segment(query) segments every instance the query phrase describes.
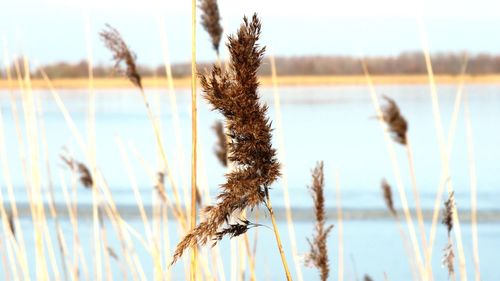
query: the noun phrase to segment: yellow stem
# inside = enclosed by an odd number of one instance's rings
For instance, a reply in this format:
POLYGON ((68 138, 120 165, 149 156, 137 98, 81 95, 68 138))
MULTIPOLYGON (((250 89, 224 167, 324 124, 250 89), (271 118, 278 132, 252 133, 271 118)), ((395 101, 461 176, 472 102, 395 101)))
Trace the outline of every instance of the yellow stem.
POLYGON ((273 229, 275 236, 278 248, 282 262, 285 272, 287 281, 291 281, 292 280, 291 276, 283 248, 281 240, 276 222, 274 212, 272 207, 271 202, 269 197, 267 197, 265 203, 270 215, 272 221, 273 227, 273 229))
MULTIPOLYGON (((197 111, 196 88, 196 7, 196 0, 192 0, 192 5, 191 40, 191 96, 192 134, 192 151, 191 174, 191 229, 196 228, 196 194, 197 186, 196 182, 197 176, 197 111)), ((197 247, 193 246, 191 250, 191 280, 196 281, 197 263, 197 247)))

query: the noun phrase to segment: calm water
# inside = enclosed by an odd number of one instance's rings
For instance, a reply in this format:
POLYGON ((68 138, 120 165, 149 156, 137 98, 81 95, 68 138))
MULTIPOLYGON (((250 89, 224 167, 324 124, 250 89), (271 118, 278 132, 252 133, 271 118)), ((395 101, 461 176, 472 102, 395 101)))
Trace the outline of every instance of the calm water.
MULTIPOLYGON (((310 183, 310 171, 318 160, 325 160, 326 203, 329 208, 335 208, 334 169, 339 171, 343 207, 353 209, 384 209, 384 203, 380 196, 380 180, 384 177, 394 184, 394 178, 382 132, 374 117, 375 113, 366 86, 321 87, 281 87, 282 112, 286 157, 284 169, 288 177, 292 206, 305 209, 312 205, 306 186, 310 183)), ((116 143, 117 135, 130 147, 135 147, 148 162, 157 163, 152 129, 140 96, 136 90, 97 90, 96 112, 97 162, 111 188, 114 198, 118 204, 127 205, 135 204, 129 178, 116 143)), ((409 134, 414 154, 417 178, 424 208, 429 209, 433 206, 440 175, 439 151, 428 87, 424 85, 377 85, 377 92, 395 99, 409 123, 409 134)), ((496 129, 500 118, 500 85, 467 85, 465 89, 470 103, 478 182, 478 205, 480 210, 500 210, 500 130, 496 129)), ((391 280, 409 280, 410 276, 396 227, 391 220, 375 221, 346 221, 344 226, 345 248, 345 273, 347 280, 354 280, 354 259, 358 275, 368 273, 380 281, 386 271, 391 280)), ((182 132, 183 149, 177 148, 169 100, 166 90, 147 90, 153 107, 160 106, 165 147, 179 186, 188 185, 190 150, 190 90, 177 90, 177 100, 182 132)), ((66 147, 80 160, 83 156, 50 93, 43 91, 35 91, 41 98, 46 127, 50 162, 58 201, 63 202, 59 179, 62 174, 70 181, 69 172, 58 157, 62 147, 66 147)), ((212 195, 223 180, 224 169, 212 153, 216 140, 211 127, 221 116, 209 108, 204 101, 200 101, 199 116, 200 147, 202 160, 200 181, 209 185, 212 195)), ((455 189, 458 208, 465 211, 470 207, 470 191, 463 110, 461 110, 450 162, 452 181, 455 189)), ((18 150, 18 146, 8 93, 0 90, 0 101, 7 139, 7 154, 18 203, 27 201, 18 150)), ((500 244, 500 225, 496 222, 479 224, 481 264, 484 280, 500 280, 500 272, 496 266, 500 244)), ((257 267, 268 268, 259 272, 259 280, 280 280, 282 276, 278 253, 263 250, 273 246, 272 232, 262 227, 259 242, 257 267)), ((88 96, 86 90, 59 90, 63 100, 81 132, 86 132, 87 124, 88 96)), ((438 89, 444 129, 448 132, 456 90, 455 85, 439 85, 438 89)), ((146 204, 151 201, 152 181, 136 156, 129 151, 128 156, 132 162, 136 179, 146 204)), ((433 261, 437 280, 446 280, 446 270, 440 267, 441 251, 446 242, 443 227, 438 232, 433 261)), ((312 222, 303 221, 296 224, 300 253, 308 251, 305 239, 313 230, 312 222)), ((396 147, 406 187, 410 193, 410 181, 405 151, 401 146, 396 147)), ((264 101, 269 104, 271 120, 275 120, 271 88, 262 88, 261 93, 264 101)), ((284 206, 280 182, 271 191, 274 206, 284 206)), ((463 227, 466 255, 471 257, 470 225, 464 223, 463 227)), ((337 231, 329 238, 333 265, 337 259, 337 231)), ((91 202, 91 193, 81 188, 78 201, 85 205, 91 202)), ((304 269, 308 280, 315 280, 317 271, 304 269)), ((139 229, 143 226, 139 220, 131 217, 131 223, 139 229)), ((28 230, 32 225, 30 218, 23 218, 23 223, 28 230)), ((90 225, 83 222, 82 235, 91 230, 90 225)), ((286 225, 282 224, 282 232, 287 245, 286 225)), ((147 265, 147 253, 138 253, 147 265)), ((228 253, 227 243, 223 243, 222 253, 228 253)), ((468 275, 473 276, 470 260, 468 275)), ((64 228, 72 229, 67 220, 64 228)), ((179 265, 177 275, 183 271, 179 265)), ((22 106, 18 99, 18 109, 22 106)))

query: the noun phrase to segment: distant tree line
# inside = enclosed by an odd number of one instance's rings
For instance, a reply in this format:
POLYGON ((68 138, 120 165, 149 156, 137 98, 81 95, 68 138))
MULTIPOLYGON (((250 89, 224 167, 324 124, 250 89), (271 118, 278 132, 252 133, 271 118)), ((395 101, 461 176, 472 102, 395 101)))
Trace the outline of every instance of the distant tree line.
MULTIPOLYGON (((359 58, 348 56, 304 56, 300 57, 276 57, 277 72, 280 75, 362 75, 362 70, 359 58)), ((376 75, 401 74, 427 74, 423 53, 417 52, 408 52, 395 56, 376 56, 365 58, 370 73, 376 75)), ((500 55, 484 54, 475 54, 468 57, 467 73, 472 75, 491 74, 500 74, 500 55)), ((60 62, 43 66, 46 73, 52 78, 83 78, 88 77, 88 63, 84 60, 77 63, 60 62)), ((432 56, 433 71, 437 74, 443 74, 456 75, 460 73, 465 57, 463 53, 439 53, 432 56)), ((139 66, 139 71, 143 77, 165 77, 165 69, 162 64, 156 67, 139 66)), ((96 65, 93 69, 94 77, 112 77, 120 75, 109 65, 96 65)), ((190 63, 172 64, 172 73, 175 78, 188 77, 191 71, 190 63)), ((266 57, 259 72, 260 75, 270 75, 271 71, 270 64, 266 57)), ((210 67, 211 63, 198 63, 198 71, 204 71, 210 67)), ((40 78, 40 73, 35 69, 30 69, 32 76, 40 78)), ((4 77, 4 71, 0 73, 4 77)))

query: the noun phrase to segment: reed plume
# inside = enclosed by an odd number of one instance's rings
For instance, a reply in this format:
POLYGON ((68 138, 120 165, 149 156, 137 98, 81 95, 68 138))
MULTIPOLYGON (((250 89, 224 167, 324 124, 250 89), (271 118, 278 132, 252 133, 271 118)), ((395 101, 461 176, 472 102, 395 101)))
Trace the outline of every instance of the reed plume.
POLYGON ((218 121, 214 124, 213 128, 216 134, 217 138, 217 143, 215 148, 214 151, 217 158, 224 167, 228 167, 227 154, 227 144, 226 135, 224 132, 224 127, 222 121, 218 121))
POLYGON ((454 272, 454 264, 455 256, 453 248, 453 244, 451 236, 451 232, 453 228, 453 210, 455 206, 454 191, 448 194, 448 198, 445 202, 444 207, 442 223, 447 227, 448 242, 443 250, 444 254, 442 261, 443 265, 447 267, 450 278, 451 277, 454 279, 455 270, 454 272))
POLYGON ((382 113, 383 113, 382 117, 383 121, 387 124, 390 133, 394 141, 402 145, 407 145, 407 136, 408 124, 406 120, 402 115, 397 105, 394 100, 386 96, 382 97, 388 102, 382 109, 382 113))
POLYGON ((442 223, 447 227, 448 235, 449 237, 451 234, 451 232, 453 228, 453 217, 454 199, 454 192, 450 193, 448 198, 445 202, 445 206, 444 207, 442 223))
POLYGON ((454 267, 455 256, 453 248, 453 244, 452 243, 450 238, 445 248, 443 250, 444 253, 442 261, 443 266, 446 266, 447 269, 450 277, 454 276, 455 272, 454 267))
POLYGON ((393 216, 397 216, 397 212, 394 207, 394 203, 392 195, 392 189, 391 187, 385 179, 383 179, 381 183, 381 188, 383 192, 383 194, 384 200, 388 209, 393 216))
POLYGON ((334 225, 325 226, 326 217, 325 215, 324 181, 323 162, 319 161, 312 172, 312 185, 308 187, 312 196, 314 204, 316 221, 315 231, 312 240, 307 240, 310 246, 310 251, 306 257, 306 263, 319 269, 321 280, 324 281, 328 280, 329 270, 329 262, 327 250, 327 238, 329 233, 332 229, 334 225))
POLYGON ((265 48, 259 46, 257 42, 260 36, 261 24, 255 13, 251 21, 246 18, 235 36, 230 36, 228 46, 231 57, 230 69, 223 73, 220 67, 214 65, 210 74, 202 75, 201 80, 204 96, 213 107, 224 115, 230 140, 228 145, 229 159, 235 165, 235 169, 226 175, 226 183, 222 184, 220 193, 217 197, 217 204, 204 208, 201 223, 189 232, 177 246, 173 258, 172 264, 176 262, 188 248, 198 245, 203 245, 213 239, 222 239, 223 235, 237 236, 246 232, 252 225, 237 217, 244 210, 248 208, 252 209, 264 203, 271 213, 267 200, 269 200, 269 186, 280 176, 280 166, 276 158, 276 152, 271 143, 271 124, 267 116, 267 106, 260 104, 257 91, 259 84, 257 80, 257 71, 261 63, 265 48), (230 219, 235 219, 244 223, 229 224, 230 219))
POLYGON ((91 188, 93 185, 93 179, 89 170, 86 165, 73 159, 72 157, 63 155, 61 153, 60 157, 67 166, 73 171, 79 175, 79 180, 84 187, 87 188, 91 188))
POLYGON ((223 29, 220 23, 220 15, 217 0, 199 0, 199 7, 202 12, 201 17, 201 23, 206 32, 207 31, 211 38, 212 45, 217 54, 219 54, 219 48, 220 42, 222 37, 223 29))
POLYGON ((99 34, 105 45, 113 54, 113 59, 115 63, 114 67, 117 72, 124 73, 129 80, 136 86, 142 90, 143 88, 141 81, 141 77, 138 72, 136 64, 136 59, 137 57, 135 53, 131 51, 123 39, 120 33, 114 28, 110 25, 106 23, 106 28, 102 31, 99 34), (126 68, 124 72, 120 66, 124 61, 126 68))

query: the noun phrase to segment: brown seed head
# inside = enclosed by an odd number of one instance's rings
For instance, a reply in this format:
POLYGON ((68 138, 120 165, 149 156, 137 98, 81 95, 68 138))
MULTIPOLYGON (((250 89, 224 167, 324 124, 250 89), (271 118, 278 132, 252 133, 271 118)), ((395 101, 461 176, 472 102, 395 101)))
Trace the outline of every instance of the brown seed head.
POLYGON ((91 188, 93 185, 93 179, 89 170, 84 164, 75 160, 69 156, 60 155, 60 157, 67 166, 74 171, 74 172, 79 174, 79 179, 82 185, 87 188, 91 188))
POLYGON ((309 189, 313 199, 315 210, 316 222, 315 233, 313 234, 312 241, 308 239, 308 242, 310 246, 310 251, 306 257, 306 264, 311 265, 319 269, 321 281, 324 281, 328 279, 329 271, 329 262, 327 250, 327 238, 329 233, 332 229, 334 225, 325 226, 326 217, 325 216, 325 208, 324 204, 325 200, 324 195, 324 181, 323 162, 319 161, 312 173, 312 184, 309 189))
MULTIPOLYGON (((213 66, 211 73, 201 76, 201 80, 204 96, 215 109, 224 115, 230 141, 228 145, 229 160, 233 163, 235 168, 226 175, 226 182, 220 186, 221 190, 219 194, 215 205, 206 207, 203 212, 204 218, 200 224, 186 235, 177 246, 172 263, 176 262, 182 255, 187 248, 197 245, 203 245, 217 236, 221 228, 229 222, 231 218, 237 218, 240 212, 248 208, 253 209, 266 201, 269 187, 280 175, 280 166, 276 158, 276 152, 271 143, 271 124, 267 116, 267 106, 260 104, 257 91, 258 87, 257 71, 260 65, 264 51, 257 43, 260 35, 261 23, 255 14, 250 22, 246 16, 235 37, 230 35, 228 46, 231 56, 229 69, 224 72, 217 66, 213 66)), ((235 232, 222 230, 222 236, 235 232)))
POLYGON ((113 54, 113 59, 115 62, 115 69, 119 72, 123 72, 120 67, 121 63, 124 62, 126 66, 125 74, 130 81, 136 86, 142 90, 143 86, 142 87, 141 77, 137 69, 136 62, 136 55, 129 48, 123 39, 120 33, 114 28, 107 23, 105 29, 99 33, 99 34, 105 45, 113 54))
POLYGON ((383 114, 382 119, 387 125, 394 141, 400 144, 405 145, 407 144, 407 135, 408 125, 406 119, 402 115, 399 108, 393 99, 388 97, 384 96, 384 98, 388 103, 382 108, 383 114))
POLYGON ((383 196, 387 207, 391 213, 392 215, 397 216, 397 213, 394 207, 394 204, 392 195, 392 191, 391 187, 385 179, 383 179, 381 183, 381 187, 383 192, 383 196))
POLYGON ((8 213, 7 216, 8 225, 11 232, 14 238, 16 235, 16 234, 14 222, 13 215, 10 213, 8 213))
POLYGON ((452 243, 450 239, 446 246, 443 250, 444 253, 442 261, 443 266, 447 266, 446 267, 448 270, 449 276, 453 275, 454 273, 454 264, 455 256, 453 248, 453 244, 452 243))
POLYGON ((365 274, 363 280, 366 281, 373 281, 372 277, 367 274, 365 274))
POLYGON ((219 47, 222 35, 223 29, 220 23, 220 16, 218 7, 217 0, 199 0, 199 7, 202 11, 201 18, 201 23, 203 27, 208 33, 210 35, 213 47, 215 51, 219 54, 219 47))
POLYGON ((449 236, 453 227, 453 208, 455 203, 454 202, 454 192, 450 192, 447 201, 445 201, 445 205, 444 207, 442 223, 447 227, 448 234, 449 236))

